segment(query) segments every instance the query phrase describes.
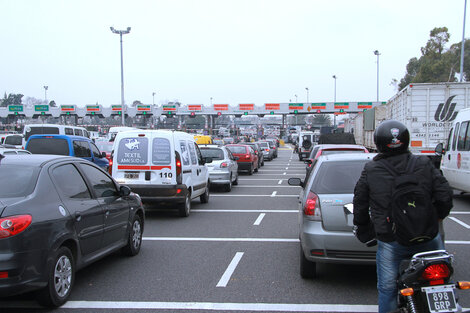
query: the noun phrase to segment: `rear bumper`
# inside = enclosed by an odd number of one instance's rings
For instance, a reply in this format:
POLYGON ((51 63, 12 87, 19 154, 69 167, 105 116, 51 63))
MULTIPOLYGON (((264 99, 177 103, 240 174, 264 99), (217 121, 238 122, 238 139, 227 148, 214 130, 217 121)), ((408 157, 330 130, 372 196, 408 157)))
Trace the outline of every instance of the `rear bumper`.
POLYGON ((230 182, 230 172, 212 171, 214 172, 209 172, 209 176, 211 185, 224 184, 229 184, 230 182))
POLYGON ((306 220, 304 218, 300 235, 301 243, 305 257, 312 262, 327 263, 360 264, 375 264, 376 247, 368 247, 357 240, 352 232, 342 231, 327 231, 322 227, 322 222, 306 220))
POLYGON ((187 186, 183 184, 177 185, 161 185, 125 184, 131 188, 132 192, 139 194, 143 202, 157 202, 180 203, 184 203, 188 190, 187 186))
POLYGON ((252 163, 250 162, 239 162, 238 165, 238 172, 243 171, 249 171, 252 166, 252 163))

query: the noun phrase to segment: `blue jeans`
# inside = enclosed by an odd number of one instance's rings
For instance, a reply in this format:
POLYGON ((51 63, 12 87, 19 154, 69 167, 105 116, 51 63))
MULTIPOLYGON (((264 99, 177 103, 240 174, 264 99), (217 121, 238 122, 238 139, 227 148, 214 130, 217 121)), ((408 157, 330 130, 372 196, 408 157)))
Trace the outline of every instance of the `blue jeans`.
POLYGON ((377 271, 377 282, 378 293, 379 313, 384 313, 396 310, 397 308, 397 298, 398 290, 396 281, 398 277, 399 266, 402 260, 409 259, 415 254, 420 252, 444 249, 444 245, 440 235, 438 234, 434 239, 428 242, 410 247, 401 245, 395 241, 393 242, 386 242, 378 241, 378 246, 376 255, 377 271))

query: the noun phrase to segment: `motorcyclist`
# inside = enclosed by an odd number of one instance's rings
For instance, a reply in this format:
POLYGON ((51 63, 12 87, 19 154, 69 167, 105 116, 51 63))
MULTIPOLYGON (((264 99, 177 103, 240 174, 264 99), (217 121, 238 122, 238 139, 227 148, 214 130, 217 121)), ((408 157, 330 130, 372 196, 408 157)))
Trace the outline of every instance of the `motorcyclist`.
MULTIPOLYGON (((375 156, 373 160, 366 164, 360 178, 355 186, 354 195, 354 224, 356 228, 356 235, 361 242, 366 242, 376 237, 378 246, 376 255, 377 271, 377 280, 379 313, 397 310, 397 288, 396 283, 400 262, 405 259, 409 259, 413 254, 424 251, 443 249, 444 245, 440 234, 430 241, 411 246, 405 246, 398 243, 395 238, 389 216, 394 178, 380 163, 379 159, 385 159, 390 163, 400 172, 404 172, 411 155, 408 149, 410 138, 409 132, 405 125, 395 120, 388 120, 381 123, 374 132, 374 142, 379 153, 375 156)), ((449 213, 452 206, 452 191, 447 181, 427 157, 419 157, 413 173, 418 176, 423 185, 429 191, 439 219, 444 219, 449 213)))

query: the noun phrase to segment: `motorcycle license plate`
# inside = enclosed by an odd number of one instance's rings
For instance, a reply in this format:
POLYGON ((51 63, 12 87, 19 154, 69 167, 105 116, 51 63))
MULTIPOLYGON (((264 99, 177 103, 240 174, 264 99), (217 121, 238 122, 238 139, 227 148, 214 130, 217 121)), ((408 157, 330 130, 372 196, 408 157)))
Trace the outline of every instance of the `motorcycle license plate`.
POLYGON ((429 308, 429 312, 433 313, 442 312, 457 312, 457 307, 454 292, 453 286, 437 286, 435 287, 423 287, 422 291, 426 293, 427 300, 429 308))

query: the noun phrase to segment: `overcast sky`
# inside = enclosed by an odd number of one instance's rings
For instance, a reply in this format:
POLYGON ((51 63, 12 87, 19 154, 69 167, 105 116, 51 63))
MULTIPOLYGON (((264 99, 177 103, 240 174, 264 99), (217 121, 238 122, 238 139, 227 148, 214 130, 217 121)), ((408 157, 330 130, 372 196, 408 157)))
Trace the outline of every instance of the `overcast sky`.
POLYGON ((299 102, 307 102, 307 92, 305 88, 309 87, 309 102, 326 102, 334 100, 334 80, 331 75, 337 75, 337 101, 376 101, 377 58, 372 51, 379 50, 379 89, 381 101, 386 101, 396 93, 390 81, 403 78, 409 58, 420 56, 420 48, 425 45, 433 28, 447 26, 451 35, 450 43, 460 42, 462 37, 464 0, 284 0, 238 0, 234 1, 214 0, 93 1, 13 0, 0 0, 0 93, 22 93, 26 97, 45 98, 43 86, 48 86, 47 98, 59 104, 75 104, 79 106, 98 103, 107 106, 121 103, 120 50, 119 35, 110 32, 110 26, 120 29, 132 28, 130 34, 123 35, 125 102, 130 105, 135 99, 151 105, 154 91, 156 104, 177 99, 184 104, 199 104, 222 103, 234 105, 241 103, 295 102, 295 94, 299 102))

